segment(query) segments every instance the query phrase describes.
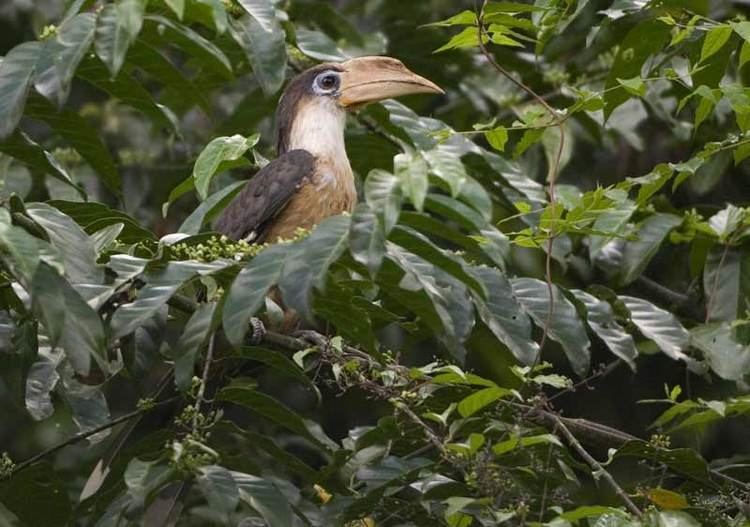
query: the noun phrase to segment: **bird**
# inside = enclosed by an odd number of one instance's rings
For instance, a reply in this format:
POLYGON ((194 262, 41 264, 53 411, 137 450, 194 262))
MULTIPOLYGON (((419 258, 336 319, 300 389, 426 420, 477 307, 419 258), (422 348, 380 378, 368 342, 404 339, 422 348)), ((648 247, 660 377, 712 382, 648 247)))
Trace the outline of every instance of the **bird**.
POLYGON ((277 157, 256 173, 224 210, 214 225, 214 230, 231 239, 255 243, 273 242, 293 238, 301 228, 309 230, 328 217, 352 211, 357 201, 357 193, 353 174, 345 148, 344 135, 347 113, 374 102, 403 95, 421 93, 444 94, 443 90, 433 82, 409 70, 400 60, 385 56, 363 56, 336 63, 324 63, 305 70, 290 81, 282 94, 276 113, 277 133, 277 157))

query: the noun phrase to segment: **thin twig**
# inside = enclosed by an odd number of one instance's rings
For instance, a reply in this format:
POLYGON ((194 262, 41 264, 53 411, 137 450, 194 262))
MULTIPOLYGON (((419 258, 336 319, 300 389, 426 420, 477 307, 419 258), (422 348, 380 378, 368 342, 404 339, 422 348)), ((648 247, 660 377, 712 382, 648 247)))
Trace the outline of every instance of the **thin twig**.
MULTIPOLYGON (((511 75, 506 69, 501 66, 490 52, 484 42, 485 37, 489 38, 484 22, 484 13, 488 0, 483 0, 481 7, 477 12, 478 40, 479 48, 487 60, 497 71, 530 96, 548 112, 554 125, 558 127, 560 135, 558 149, 548 177, 548 184, 549 202, 554 208, 556 201, 555 185, 559 174, 562 156, 564 150, 566 134, 565 133, 564 122, 550 105, 531 88, 511 75)), ((550 231, 547 243, 545 265, 545 276, 548 292, 549 304, 539 348, 543 348, 546 341, 554 312, 554 285, 552 279, 552 256, 556 234, 550 231)))
POLYGON ((192 426, 194 434, 198 432, 198 420, 200 415, 201 407, 205 399, 205 388, 208 382, 208 378, 210 373, 210 368, 213 360, 215 335, 212 335, 209 341, 207 349, 201 381, 196 397, 195 404, 195 413, 193 417, 193 421, 192 426))
POLYGON ((596 477, 601 476, 610 486, 619 497, 630 512, 639 518, 642 518, 642 513, 614 478, 581 444, 557 414, 551 414, 554 416, 555 424, 568 443, 588 465, 592 468, 596 477))
POLYGON ((579 388, 587 385, 594 380, 598 380, 607 376, 618 368, 624 361, 621 359, 616 359, 597 371, 593 373, 588 377, 569 387, 564 389, 557 393, 547 398, 547 402, 552 401, 568 393, 574 392, 579 388))

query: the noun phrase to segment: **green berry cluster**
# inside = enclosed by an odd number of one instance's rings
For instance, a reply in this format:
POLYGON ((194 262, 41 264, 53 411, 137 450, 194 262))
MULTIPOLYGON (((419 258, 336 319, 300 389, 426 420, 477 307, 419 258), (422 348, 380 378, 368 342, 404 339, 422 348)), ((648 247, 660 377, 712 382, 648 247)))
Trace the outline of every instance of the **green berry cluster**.
MULTIPOLYGON (((206 262, 210 262, 220 259, 228 259, 238 261, 249 261, 267 247, 268 243, 258 244, 251 244, 244 240, 234 241, 223 235, 209 238, 203 242, 197 244, 177 243, 170 246, 170 252, 175 259, 182 260, 196 260, 206 262)), ((299 227, 291 239, 280 239, 275 243, 293 243, 304 239, 310 231, 299 227)))

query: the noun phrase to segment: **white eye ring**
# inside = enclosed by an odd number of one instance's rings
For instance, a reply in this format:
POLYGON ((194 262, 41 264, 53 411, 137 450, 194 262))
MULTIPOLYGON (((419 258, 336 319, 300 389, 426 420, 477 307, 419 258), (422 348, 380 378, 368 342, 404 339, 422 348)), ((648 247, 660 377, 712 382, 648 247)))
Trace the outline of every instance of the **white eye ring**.
POLYGON ((316 77, 313 84, 313 89, 317 95, 326 95, 336 92, 340 86, 340 77, 337 72, 331 70, 323 72, 316 77))

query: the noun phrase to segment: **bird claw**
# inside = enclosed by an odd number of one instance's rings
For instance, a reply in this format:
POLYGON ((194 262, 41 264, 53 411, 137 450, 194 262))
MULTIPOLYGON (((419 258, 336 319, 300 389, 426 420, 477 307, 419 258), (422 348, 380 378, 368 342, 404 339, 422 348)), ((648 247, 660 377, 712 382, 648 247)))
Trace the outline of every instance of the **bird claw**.
POLYGON ((326 337, 315 331, 309 330, 300 330, 296 332, 295 331, 294 336, 303 340, 315 346, 323 348, 327 347, 329 343, 328 339, 326 337))
POLYGON ((260 344, 266 335, 267 331, 262 321, 259 318, 253 317, 250 320, 250 324, 252 331, 250 336, 248 340, 250 345, 254 346, 260 344))

